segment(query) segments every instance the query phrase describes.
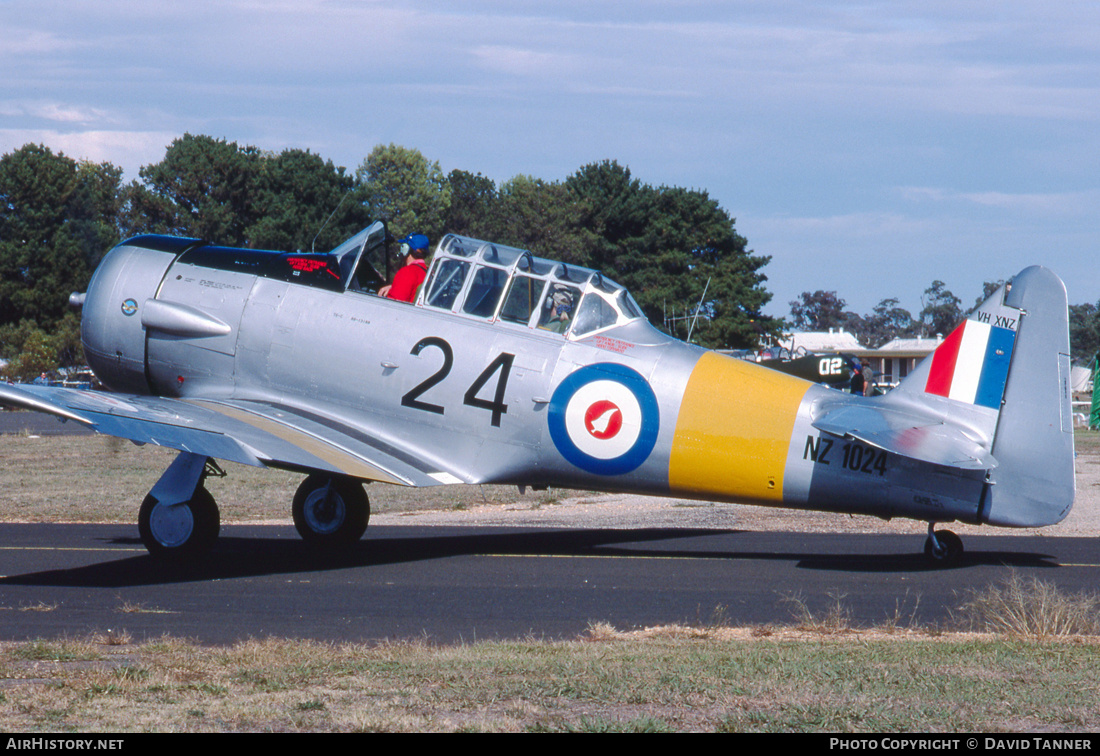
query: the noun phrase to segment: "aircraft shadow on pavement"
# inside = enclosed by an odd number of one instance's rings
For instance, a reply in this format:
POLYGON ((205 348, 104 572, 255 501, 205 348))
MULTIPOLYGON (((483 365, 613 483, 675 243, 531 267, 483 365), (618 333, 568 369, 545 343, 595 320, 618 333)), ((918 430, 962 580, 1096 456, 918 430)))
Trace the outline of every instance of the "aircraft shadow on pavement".
MULTIPOLYGON (((382 537, 368 537, 346 552, 322 553, 295 538, 263 538, 222 536, 212 551, 193 563, 162 563, 145 554, 78 567, 47 570, 0 578, 0 585, 43 585, 79 587, 118 587, 352 569, 465 556, 551 556, 704 559, 711 560, 788 562, 801 569, 871 573, 920 572, 944 568, 929 566, 923 555, 912 550, 913 536, 812 536, 835 553, 804 549, 780 550, 766 548, 729 550, 728 537, 744 535, 758 541, 763 534, 737 530, 672 528, 547 530, 511 529, 466 534, 450 528, 442 535, 426 535, 423 529, 388 527, 382 537), (850 553, 842 551, 865 538, 877 539, 871 543, 882 551, 874 553, 850 553), (698 539, 724 537, 721 543, 702 544, 698 539)), ((1035 553, 997 550, 965 552, 952 569, 982 566, 1057 567, 1054 556, 1035 553)), ((784 534, 799 546, 808 546, 798 534, 784 534)), ((115 544, 140 544, 137 539, 113 538, 115 544)))

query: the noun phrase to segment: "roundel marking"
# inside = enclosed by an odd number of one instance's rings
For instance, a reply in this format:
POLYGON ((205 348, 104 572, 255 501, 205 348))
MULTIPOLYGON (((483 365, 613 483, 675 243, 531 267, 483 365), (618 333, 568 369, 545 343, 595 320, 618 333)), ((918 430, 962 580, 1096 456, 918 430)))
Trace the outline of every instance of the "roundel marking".
POLYGON ((659 428, 659 410, 653 390, 639 373, 624 366, 611 363, 601 363, 580 368, 567 377, 555 390, 549 406, 548 419, 550 435, 560 454, 572 464, 588 472, 604 475, 613 475, 631 472, 645 462, 655 445, 659 428))
POLYGON ((137 312, 138 308, 137 302, 133 298, 128 298, 122 303, 121 308, 124 315, 131 316, 137 312))
POLYGON ((612 438, 622 429, 622 410, 612 402, 607 400, 597 400, 585 411, 585 428, 594 437, 601 440, 612 438))

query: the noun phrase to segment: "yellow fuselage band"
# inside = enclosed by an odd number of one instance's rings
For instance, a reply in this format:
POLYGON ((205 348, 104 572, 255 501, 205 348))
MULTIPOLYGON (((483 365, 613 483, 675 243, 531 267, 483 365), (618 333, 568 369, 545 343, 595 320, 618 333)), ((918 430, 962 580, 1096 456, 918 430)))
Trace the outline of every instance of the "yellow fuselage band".
POLYGON ((672 492, 695 498, 738 500, 781 501, 783 496, 783 478, 789 445, 799 404, 812 384, 801 379, 741 360, 708 352, 697 363, 689 379, 677 420, 669 464, 669 483, 672 492))

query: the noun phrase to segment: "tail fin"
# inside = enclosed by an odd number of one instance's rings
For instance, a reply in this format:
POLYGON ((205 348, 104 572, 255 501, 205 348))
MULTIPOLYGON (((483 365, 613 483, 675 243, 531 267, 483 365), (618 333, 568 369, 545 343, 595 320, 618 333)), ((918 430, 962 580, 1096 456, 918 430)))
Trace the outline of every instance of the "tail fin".
POLYGON ((979 519, 994 525, 1030 527, 1053 524, 1063 519, 1071 509, 1075 493, 1067 298, 1063 282, 1046 268, 1030 266, 983 303, 899 387, 882 399, 886 405, 929 411, 958 428, 991 453, 979 519))
POLYGON ((1036 526, 1058 523, 1070 512, 1075 496, 1073 424, 1071 409, 1071 373, 1066 290, 1061 280, 1046 268, 1031 267, 1017 275, 1005 303, 1020 310, 1021 319, 992 452, 1000 464, 991 474, 989 492, 979 516, 990 524, 1013 526, 1036 526))

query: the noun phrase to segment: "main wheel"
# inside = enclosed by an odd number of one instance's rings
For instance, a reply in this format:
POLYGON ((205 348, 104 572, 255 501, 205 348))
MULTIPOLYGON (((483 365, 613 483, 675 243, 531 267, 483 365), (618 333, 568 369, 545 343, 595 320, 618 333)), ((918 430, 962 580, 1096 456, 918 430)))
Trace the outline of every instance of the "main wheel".
POLYGON ((369 501, 361 483, 355 480, 315 474, 308 477, 298 488, 293 501, 292 512, 296 528, 303 539, 312 545, 342 547, 351 545, 360 539, 367 527, 369 519, 369 501))
POLYGON ((220 515, 214 499, 206 489, 199 485, 190 501, 170 506, 161 505, 153 496, 146 496, 139 511, 139 532, 143 543, 152 555, 159 558, 186 558, 205 551, 212 546, 220 531, 220 515))
POLYGON ((935 539, 930 535, 926 541, 924 550, 926 558, 931 562, 938 565, 950 564, 958 560, 964 550, 961 538, 951 530, 935 531, 935 539))

